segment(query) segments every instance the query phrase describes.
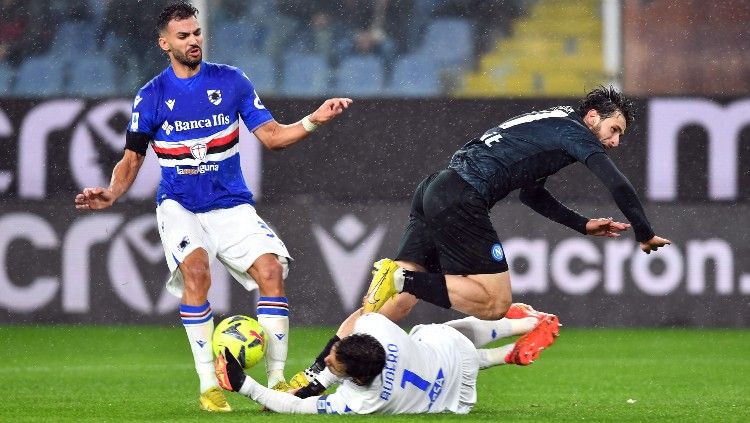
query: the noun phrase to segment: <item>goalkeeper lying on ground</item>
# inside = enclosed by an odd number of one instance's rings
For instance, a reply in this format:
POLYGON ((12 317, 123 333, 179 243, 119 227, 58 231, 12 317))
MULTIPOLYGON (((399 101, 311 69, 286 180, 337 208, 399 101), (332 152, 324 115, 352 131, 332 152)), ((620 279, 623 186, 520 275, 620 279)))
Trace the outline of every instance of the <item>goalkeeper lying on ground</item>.
POLYGON ((334 344, 325 360, 326 368, 314 383, 299 390, 296 395, 272 390, 260 384, 245 374, 237 360, 227 350, 216 359, 216 372, 221 386, 225 389, 239 392, 271 410, 282 413, 327 414, 412 413, 438 413, 442 412, 469 413, 476 401, 476 381, 479 370, 502 364, 528 365, 536 359, 542 350, 553 343, 559 332, 557 316, 538 312, 523 304, 514 304, 505 318, 495 321, 485 321, 469 317, 440 324, 418 325, 408 334, 382 314, 370 313, 354 317, 352 333, 334 344), (478 348, 494 340, 521 334, 525 334, 514 343, 491 349, 478 348), (328 382, 341 382, 335 393, 320 396, 328 383, 320 383, 322 375, 328 372, 335 377, 328 382))

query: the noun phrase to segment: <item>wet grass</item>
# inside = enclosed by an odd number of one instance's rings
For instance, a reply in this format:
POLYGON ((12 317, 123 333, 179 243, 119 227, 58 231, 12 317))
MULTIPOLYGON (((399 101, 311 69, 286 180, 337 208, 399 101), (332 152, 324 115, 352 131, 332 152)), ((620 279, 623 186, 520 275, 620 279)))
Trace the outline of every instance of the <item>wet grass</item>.
MULTIPOLYGON (((375 417, 359 416, 350 418, 360 421, 484 421, 502 422, 573 421, 611 421, 618 422, 661 421, 750 422, 750 330, 680 330, 564 329, 560 340, 535 363, 528 367, 504 366, 480 372, 477 406, 469 416, 441 415, 375 417)), ((230 394, 229 400, 235 410, 232 414, 213 415, 198 411, 197 403, 197 381, 182 327, 0 326, 0 421, 16 422, 23 421, 146 421, 299 422, 300 416, 284 416, 262 411, 258 405, 236 394, 230 394)), ((300 328, 293 331, 287 375, 305 366, 332 333, 330 329, 300 328)), ((250 373, 262 381, 266 380, 261 365, 250 373)), ((329 416, 306 416, 305 421, 331 421, 329 416)))

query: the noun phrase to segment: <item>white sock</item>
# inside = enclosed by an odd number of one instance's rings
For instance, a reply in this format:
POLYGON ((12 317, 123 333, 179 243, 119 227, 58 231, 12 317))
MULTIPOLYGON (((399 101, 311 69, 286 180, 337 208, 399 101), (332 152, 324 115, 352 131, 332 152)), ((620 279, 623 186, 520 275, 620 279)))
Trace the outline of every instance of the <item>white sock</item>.
POLYGON ((404 269, 402 268, 398 268, 394 273, 394 285, 398 293, 403 291, 404 282, 405 278, 404 273, 404 269))
POLYGON ((503 319, 492 321, 481 320, 474 317, 468 317, 444 323, 456 329, 469 339, 477 347, 483 346, 495 340, 508 337, 514 335, 513 328, 513 323, 511 319, 503 319))
POLYGON ((515 319, 502 319, 504 320, 508 320, 510 321, 512 333, 511 334, 512 336, 525 334, 532 330, 540 321, 535 317, 525 317, 527 318, 515 319))
POLYGON ((512 351, 515 344, 509 344, 497 348, 487 349, 477 349, 477 351, 479 358, 480 369, 484 369, 495 366, 506 364, 505 357, 512 351))
POLYGON ((196 370, 200 381, 200 393, 204 392, 210 388, 218 386, 218 381, 216 377, 213 362, 212 341, 212 337, 214 329, 213 314, 208 301, 200 306, 192 306, 180 304, 179 308, 182 321, 185 328, 193 356, 196 370))
POLYGON ((289 321, 288 314, 288 302, 286 297, 260 297, 258 301, 257 312, 258 322, 262 325, 266 332, 268 337, 269 343, 265 358, 267 378, 267 386, 272 387, 281 381, 285 381, 284 372, 285 363, 287 358, 288 348, 289 321))

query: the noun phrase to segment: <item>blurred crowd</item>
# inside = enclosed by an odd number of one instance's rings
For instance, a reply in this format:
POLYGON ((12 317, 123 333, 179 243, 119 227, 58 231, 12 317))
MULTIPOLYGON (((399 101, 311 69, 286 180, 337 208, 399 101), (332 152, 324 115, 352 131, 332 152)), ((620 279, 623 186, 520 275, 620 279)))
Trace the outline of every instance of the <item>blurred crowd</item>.
MULTIPOLYGON (((350 55, 374 55, 383 60, 386 76, 398 56, 418 51, 430 23, 435 19, 448 18, 461 19, 471 26, 473 42, 471 60, 486 49, 495 38, 508 32, 511 20, 520 14, 532 0, 206 0, 208 25, 206 53, 210 60, 225 62, 238 55, 248 54, 270 56, 279 69, 285 55, 292 53, 308 53, 322 55, 333 70, 350 55)), ((157 46, 154 25, 156 16, 169 0, 0 0, 0 67, 5 72, 18 71, 24 62, 36 56, 53 57, 58 64, 67 64, 81 55, 105 55, 113 65, 116 83, 112 93, 131 93, 167 65, 166 59, 157 46)))
POLYGON ((519 15, 529 1, 517 0, 289 0, 263 1, 230 0, 209 0, 212 10, 212 27, 217 28, 223 25, 239 24, 253 34, 253 44, 247 47, 254 51, 262 51, 276 58, 288 52, 311 52, 324 55, 332 66, 336 66, 345 57, 355 54, 374 54, 385 60, 386 64, 391 64, 396 56, 414 52, 419 48, 428 26, 434 19, 447 18, 467 19, 475 27, 474 50, 478 55, 487 49, 491 40, 508 32, 512 19, 519 15))

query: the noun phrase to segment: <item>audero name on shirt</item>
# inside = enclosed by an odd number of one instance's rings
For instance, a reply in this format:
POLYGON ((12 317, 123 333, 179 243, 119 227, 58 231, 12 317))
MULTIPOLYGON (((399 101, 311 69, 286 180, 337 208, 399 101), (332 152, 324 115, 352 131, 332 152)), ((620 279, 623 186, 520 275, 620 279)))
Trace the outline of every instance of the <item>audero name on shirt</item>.
POLYGON ((196 120, 184 121, 174 121, 174 131, 178 132, 195 129, 208 128, 230 124, 230 116, 223 114, 219 114, 217 115, 213 115, 209 118, 196 120))
POLYGON ((196 167, 184 167, 176 166, 176 173, 179 175, 192 175, 203 174, 207 172, 215 172, 219 171, 219 164, 213 164, 205 165, 207 164, 202 164, 196 167))
POLYGON ((394 387, 395 373, 398 364, 399 356, 399 347, 396 345, 391 343, 387 345, 386 363, 382 372, 383 384, 382 390, 380 394, 380 398, 385 401, 389 400, 394 387))

